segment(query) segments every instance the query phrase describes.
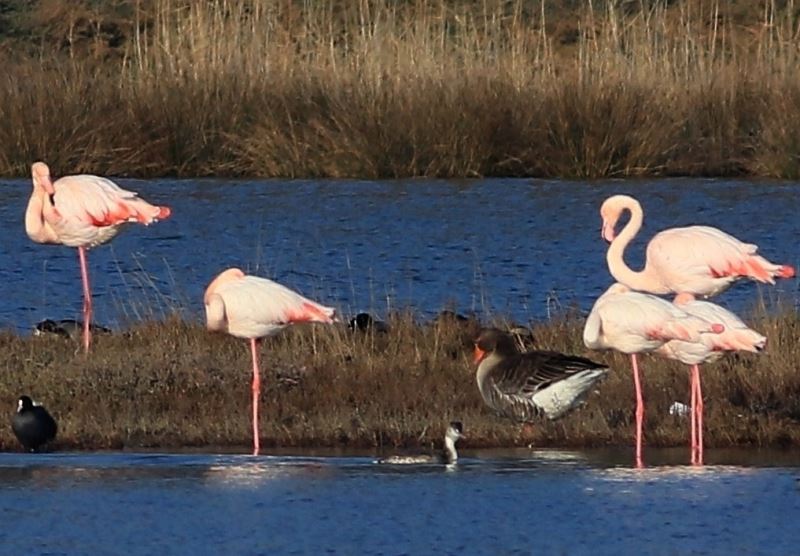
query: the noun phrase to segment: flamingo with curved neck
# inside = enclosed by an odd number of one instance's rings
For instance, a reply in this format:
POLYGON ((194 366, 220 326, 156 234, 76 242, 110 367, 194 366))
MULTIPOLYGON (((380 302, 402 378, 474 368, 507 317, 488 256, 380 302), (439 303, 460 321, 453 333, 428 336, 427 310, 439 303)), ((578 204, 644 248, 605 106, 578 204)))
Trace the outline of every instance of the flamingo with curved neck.
POLYGON ((774 284, 776 278, 790 278, 796 275, 792 266, 775 264, 757 254, 758 246, 741 241, 717 228, 706 226, 695 226, 667 229, 655 235, 647 246, 645 267, 639 271, 631 269, 624 261, 624 250, 642 227, 644 214, 640 203, 632 197, 625 195, 615 195, 605 200, 600 211, 603 222, 602 237, 610 243, 606 258, 610 272, 617 281, 635 290, 656 294, 681 293, 690 293, 697 296, 708 297, 721 293, 738 280, 747 278, 764 283, 774 284), (630 221, 616 234, 616 225, 625 211, 630 212, 630 221))
POLYGON ((92 296, 89 280, 86 250, 110 241, 125 224, 132 223, 147 225, 170 216, 171 211, 168 207, 152 205, 140 198, 136 192, 125 190, 109 179, 92 175, 80 175, 64 176, 53 182, 48 165, 42 162, 34 162, 31 168, 33 188, 27 207, 24 220, 26 232, 29 238, 36 243, 64 245, 78 249, 83 289, 83 350, 88 353, 91 341, 92 296))

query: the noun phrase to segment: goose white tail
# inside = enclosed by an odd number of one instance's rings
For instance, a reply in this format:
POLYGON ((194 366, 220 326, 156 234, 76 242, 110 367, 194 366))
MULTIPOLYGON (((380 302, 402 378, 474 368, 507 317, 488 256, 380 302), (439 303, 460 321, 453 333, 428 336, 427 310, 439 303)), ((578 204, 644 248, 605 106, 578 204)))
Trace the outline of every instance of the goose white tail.
POLYGON ((608 369, 589 369, 577 373, 538 392, 532 398, 533 402, 539 407, 549 419, 554 420, 559 418, 582 403, 593 386, 607 375, 608 369))

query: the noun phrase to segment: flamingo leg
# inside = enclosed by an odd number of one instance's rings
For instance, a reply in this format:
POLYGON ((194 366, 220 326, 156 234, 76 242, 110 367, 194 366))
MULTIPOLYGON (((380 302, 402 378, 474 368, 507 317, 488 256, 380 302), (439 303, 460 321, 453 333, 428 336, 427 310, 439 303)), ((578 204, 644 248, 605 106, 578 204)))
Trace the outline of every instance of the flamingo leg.
POLYGON ((259 440, 259 425, 258 416, 259 414, 258 403, 260 392, 260 374, 258 364, 258 340, 254 338, 251 341, 251 345, 253 369, 252 392, 252 415, 254 456, 259 454, 260 445, 259 440))
POLYGON ((695 464, 703 465, 703 418, 704 404, 702 394, 700 372, 698 365, 694 365, 692 370, 695 384, 694 389, 696 400, 696 407, 692 407, 696 414, 697 441, 696 448, 697 455, 695 464))
POLYGON ((694 374, 692 369, 690 369, 690 385, 691 403, 690 407, 691 421, 691 441, 690 450, 691 464, 696 464, 697 431, 696 426, 696 412, 695 412, 697 400, 694 374))
POLYGON ((91 341, 90 325, 92 316, 92 302, 91 293, 86 256, 86 249, 82 246, 78 248, 83 288, 83 341, 85 353, 88 353, 91 341))
POLYGON ((642 434, 644 414, 644 403, 642 393, 638 366, 637 361, 636 354, 631 354, 631 357, 636 398, 636 467, 643 468, 642 455, 642 434))

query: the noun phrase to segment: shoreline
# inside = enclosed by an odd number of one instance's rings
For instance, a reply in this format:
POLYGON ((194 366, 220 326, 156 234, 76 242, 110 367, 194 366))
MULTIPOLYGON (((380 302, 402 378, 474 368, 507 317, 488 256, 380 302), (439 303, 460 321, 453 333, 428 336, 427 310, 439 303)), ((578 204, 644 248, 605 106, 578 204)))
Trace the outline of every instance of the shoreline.
MULTIPOLYGON (((632 444, 634 402, 628 359, 617 354, 586 351, 580 339, 582 320, 566 317, 532 325, 533 347, 583 355, 611 366, 611 372, 582 407, 560 420, 536 422, 527 428, 493 415, 484 405, 476 388, 471 352, 474 329, 457 323, 417 324, 409 315, 392 317, 388 334, 351 332, 346 326, 299 326, 263 342, 260 354, 262 363, 261 438, 263 448, 395 451, 409 449, 428 450, 440 445, 446 421, 462 419, 469 439, 460 449, 509 448, 626 448, 632 444)), ((208 333, 199 324, 173 320, 143 323, 109 336, 98 336, 91 355, 85 357, 71 340, 55 337, 23 337, 7 332, 0 334, 0 399, 10 419, 18 395, 27 394, 45 405, 59 423, 56 450, 241 448, 251 445, 249 359, 246 343, 223 335, 208 333)), ((756 317, 752 325, 770 338, 769 350, 760 355, 732 355, 703 368, 707 448, 746 447, 787 447, 800 445, 800 381, 795 364, 800 358, 800 345, 796 339, 797 313, 756 317)), ((670 404, 688 398, 688 370, 679 364, 648 356, 642 363, 646 401, 645 440, 647 447, 680 447, 688 442, 688 419, 668 414, 670 404)), ((9 426, 0 428, 0 451, 19 451, 9 426)))

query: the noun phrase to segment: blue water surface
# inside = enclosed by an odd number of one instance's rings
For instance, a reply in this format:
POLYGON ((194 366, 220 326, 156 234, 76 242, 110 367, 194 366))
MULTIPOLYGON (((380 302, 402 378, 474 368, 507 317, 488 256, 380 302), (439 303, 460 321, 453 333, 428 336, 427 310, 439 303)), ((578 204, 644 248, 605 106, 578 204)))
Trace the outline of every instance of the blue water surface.
POLYGON ((795 554, 800 540, 800 500, 798 460, 766 453, 756 462, 748 461, 741 452, 711 457, 712 465, 697 467, 670 464, 655 451, 649 451, 650 468, 632 469, 619 462, 630 459, 628 453, 517 451, 510 454, 487 452, 464 456, 455 467, 430 465, 394 466, 375 465, 371 457, 252 456, 189 454, 0 454, 0 545, 10 554, 502 554, 795 554))
MULTIPOLYGON (((583 182, 514 179, 367 181, 317 180, 145 180, 119 179, 119 183, 154 203, 170 205, 174 216, 147 228, 134 224, 107 245, 90 251, 89 260, 97 321, 114 326, 180 309, 190 318, 202 318, 202 293, 213 276, 230 265, 276 280, 338 308, 345 316, 364 309, 383 317, 393 309, 411 308, 425 318, 446 307, 525 320, 546 318, 571 306, 586 312, 611 281, 605 262, 606 245, 600 238, 599 206, 609 194, 633 193, 645 207, 645 226, 626 256, 631 267, 641 266, 646 241, 662 228, 700 223, 717 226, 761 247, 761 253, 771 260, 797 266, 800 261, 800 191, 796 183, 697 179, 674 179, 583 182)), ((0 233, 4 239, 0 255, 4 287, 0 302, 0 325, 25 330, 42 318, 72 318, 80 316, 82 297, 76 249, 35 244, 24 235, 23 216, 31 188, 30 179, 0 181, 0 233)), ((797 305, 798 280, 784 280, 775 288, 739 285, 717 299, 737 312, 751 309, 761 295, 797 305)))

